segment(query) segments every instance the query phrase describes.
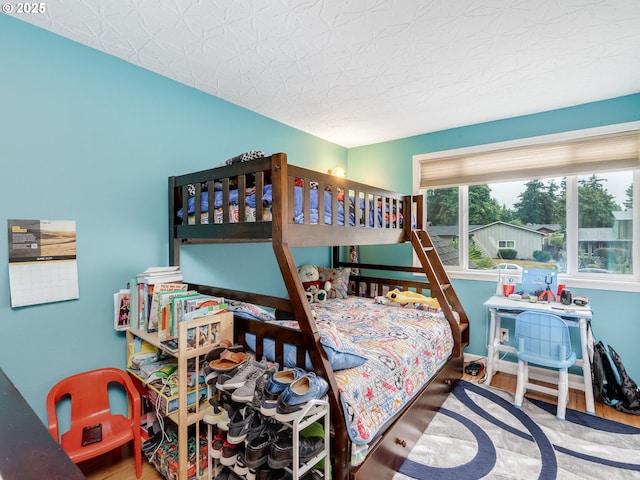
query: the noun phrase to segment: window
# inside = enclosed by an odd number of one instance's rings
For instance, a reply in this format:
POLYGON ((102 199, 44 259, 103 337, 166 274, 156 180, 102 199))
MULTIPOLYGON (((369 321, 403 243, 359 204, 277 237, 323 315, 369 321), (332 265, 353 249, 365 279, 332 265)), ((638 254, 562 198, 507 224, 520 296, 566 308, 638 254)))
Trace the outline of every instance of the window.
POLYGON ((639 224, 640 170, 640 130, 595 135, 591 132, 578 132, 571 138, 560 139, 554 136, 529 140, 530 144, 511 142, 505 144, 416 156, 415 166, 417 190, 425 196, 427 228, 445 265, 451 271, 495 270, 497 265, 556 269, 559 273, 587 279, 638 280, 640 275, 640 249, 633 249, 633 243, 640 244, 639 224))

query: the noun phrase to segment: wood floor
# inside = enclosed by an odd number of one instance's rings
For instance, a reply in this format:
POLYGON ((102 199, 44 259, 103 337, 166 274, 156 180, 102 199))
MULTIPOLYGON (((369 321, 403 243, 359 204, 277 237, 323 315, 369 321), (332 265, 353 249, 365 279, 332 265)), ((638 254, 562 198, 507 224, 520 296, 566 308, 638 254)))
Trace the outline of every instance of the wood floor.
MULTIPOLYGON (((135 466, 131 452, 124 449, 121 458, 116 458, 109 453, 96 459, 85 462, 79 465, 81 469, 89 480, 135 480, 135 466)), ((640 415, 632 415, 623 413, 603 404, 596 403, 596 415, 601 417, 640 428, 640 415)), ((494 375, 491 384, 494 387, 513 393, 515 392, 516 381, 515 376, 500 372, 494 375)), ((585 412, 584 393, 570 389, 568 408, 585 412)), ((157 472, 143 457, 143 480, 161 480, 165 478, 157 472)), ((536 392, 529 392, 526 397, 536 398, 551 403, 556 403, 555 397, 536 392)), ((471 382, 479 382, 482 378, 464 375, 464 379, 471 382)))

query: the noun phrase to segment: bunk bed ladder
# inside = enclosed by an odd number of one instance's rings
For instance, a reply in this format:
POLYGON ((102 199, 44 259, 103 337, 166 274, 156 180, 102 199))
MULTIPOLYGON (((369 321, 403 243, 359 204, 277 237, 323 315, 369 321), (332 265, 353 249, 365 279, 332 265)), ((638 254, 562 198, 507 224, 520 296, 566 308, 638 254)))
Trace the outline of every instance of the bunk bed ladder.
POLYGON ((460 341, 454 352, 454 356, 458 356, 462 355, 462 351, 469 342, 468 319, 463 307, 451 283, 448 275, 434 246, 429 235, 425 230, 419 229, 413 229, 411 235, 411 242, 423 269, 429 281, 431 289, 431 296, 437 298, 444 314, 449 319, 450 323, 456 324, 454 317, 454 310, 459 318, 459 332, 453 332, 460 335, 460 341))

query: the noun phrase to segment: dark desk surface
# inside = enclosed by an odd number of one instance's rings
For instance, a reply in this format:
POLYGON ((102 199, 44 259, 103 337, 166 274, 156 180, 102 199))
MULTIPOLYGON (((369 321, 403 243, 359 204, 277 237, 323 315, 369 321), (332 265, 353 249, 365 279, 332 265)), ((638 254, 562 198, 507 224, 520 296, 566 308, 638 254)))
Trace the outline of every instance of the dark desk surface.
POLYGON ((20 394, 4 372, 0 368, 0 479, 5 480, 47 480, 51 479, 70 480, 86 480, 85 476, 69 458, 49 433, 46 427, 20 394))

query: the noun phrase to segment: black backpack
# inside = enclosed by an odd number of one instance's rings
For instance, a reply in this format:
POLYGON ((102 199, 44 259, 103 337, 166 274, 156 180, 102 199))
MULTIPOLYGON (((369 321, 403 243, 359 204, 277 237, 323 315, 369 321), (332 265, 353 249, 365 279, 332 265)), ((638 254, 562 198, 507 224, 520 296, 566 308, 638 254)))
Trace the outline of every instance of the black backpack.
POLYGON ((592 374, 594 397, 596 401, 610 405, 622 412, 640 415, 640 390, 635 382, 629 377, 617 352, 605 342, 599 340, 594 346, 594 352, 592 366, 592 374))

